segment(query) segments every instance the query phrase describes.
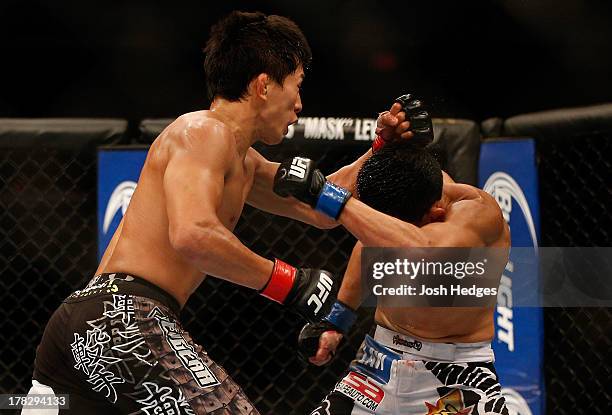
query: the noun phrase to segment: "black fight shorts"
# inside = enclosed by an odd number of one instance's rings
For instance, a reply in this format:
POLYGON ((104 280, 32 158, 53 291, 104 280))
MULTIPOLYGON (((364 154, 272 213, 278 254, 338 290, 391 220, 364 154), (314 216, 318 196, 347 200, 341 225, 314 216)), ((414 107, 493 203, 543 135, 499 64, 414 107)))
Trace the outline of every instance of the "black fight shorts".
POLYGON ((201 346, 197 345, 177 320, 180 308, 176 300, 158 287, 141 278, 124 274, 102 274, 93 278, 85 289, 77 291, 70 295, 55 312, 47 325, 37 351, 33 378, 37 381, 52 388, 55 394, 68 394, 70 407, 65 413, 84 414, 233 414, 259 414, 243 392, 221 367, 211 360, 201 346))

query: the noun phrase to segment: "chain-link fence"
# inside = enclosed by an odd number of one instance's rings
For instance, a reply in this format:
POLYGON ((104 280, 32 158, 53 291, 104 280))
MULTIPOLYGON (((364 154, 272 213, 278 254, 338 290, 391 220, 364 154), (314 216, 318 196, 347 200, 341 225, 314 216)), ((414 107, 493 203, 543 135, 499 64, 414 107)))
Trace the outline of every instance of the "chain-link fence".
POLYGON ((0 250, 0 272, 2 276, 0 296, 0 331, 3 341, 0 347, 0 390, 5 391, 25 391, 29 388, 35 347, 52 312, 67 293, 81 285, 85 276, 95 271, 96 222, 95 213, 95 158, 82 152, 54 149, 3 149, 0 159, 0 174, 3 189, 0 193, 0 221, 3 235, 0 250))
MULTIPOLYGON (((612 218, 607 212, 612 203, 611 179, 612 175, 612 135, 604 135, 591 132, 581 136, 563 140, 538 140, 542 246, 612 246, 612 218)), ((546 383, 547 413, 556 414, 575 414, 608 413, 611 406, 610 386, 612 382, 610 359, 612 355, 612 308, 544 308, 545 334, 545 358, 544 362, 546 383)))
POLYGON ((2 341, 0 345, 0 393, 23 393, 30 388, 35 349, 50 315, 68 293, 80 287, 85 279, 95 271, 97 265, 95 256, 96 240, 96 145, 115 143, 122 139, 127 123, 121 120, 26 120, 4 119, 0 121, 0 227, 2 234, 0 242, 0 330, 2 341))

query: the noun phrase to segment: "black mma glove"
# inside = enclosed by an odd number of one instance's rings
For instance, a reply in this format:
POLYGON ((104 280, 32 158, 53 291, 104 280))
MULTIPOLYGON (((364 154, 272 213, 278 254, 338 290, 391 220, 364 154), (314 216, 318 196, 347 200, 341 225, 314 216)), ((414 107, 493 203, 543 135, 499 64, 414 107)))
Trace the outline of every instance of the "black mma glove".
MULTIPOLYGON (((422 101, 410 94, 404 94, 393 101, 400 104, 406 115, 406 120, 410 122, 410 126, 409 131, 413 132, 413 137, 409 139, 414 143, 424 147, 432 142, 434 138, 432 120, 425 106, 422 101)), ((372 152, 380 150, 388 141, 378 134, 372 145, 372 152)))
POLYGON ((354 323, 357 317, 356 312, 340 301, 336 301, 333 305, 329 313, 319 322, 306 324, 302 329, 298 337, 298 352, 301 358, 306 361, 315 356, 319 347, 320 336, 327 331, 334 331, 346 335, 354 323))
POLYGON ((318 269, 295 268, 275 258, 275 264, 270 278, 265 286, 260 290, 260 294, 268 298, 291 308, 310 322, 318 321, 324 316, 328 314, 336 298, 341 283, 341 279, 337 279, 330 272, 318 269))
POLYGON ((325 176, 315 166, 315 162, 307 158, 297 157, 281 162, 275 176, 273 190, 278 195, 283 197, 292 196, 303 202, 308 204, 316 210, 325 214, 333 219, 337 219, 349 198, 351 197, 351 192, 326 180, 325 176))

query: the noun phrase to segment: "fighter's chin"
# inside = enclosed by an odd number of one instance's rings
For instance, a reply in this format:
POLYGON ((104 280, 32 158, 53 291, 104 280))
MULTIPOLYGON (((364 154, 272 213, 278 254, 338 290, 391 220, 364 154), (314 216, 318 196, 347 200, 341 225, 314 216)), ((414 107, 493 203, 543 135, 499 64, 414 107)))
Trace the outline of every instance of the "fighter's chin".
POLYGON ((282 135, 275 135, 274 137, 270 136, 262 140, 265 144, 270 145, 274 145, 279 144, 284 140, 286 133, 286 132, 282 135))
POLYGON ((278 138, 273 144, 279 144, 283 142, 285 138, 286 133, 287 134, 286 132, 278 138))

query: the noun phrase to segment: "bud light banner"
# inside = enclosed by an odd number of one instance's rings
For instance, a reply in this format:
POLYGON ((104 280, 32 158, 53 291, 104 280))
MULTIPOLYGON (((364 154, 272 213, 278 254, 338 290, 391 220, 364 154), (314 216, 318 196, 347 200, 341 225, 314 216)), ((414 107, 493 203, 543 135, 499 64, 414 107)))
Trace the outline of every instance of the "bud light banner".
POLYGON ((136 187, 140 173, 145 161, 147 153, 147 148, 120 149, 122 147, 107 148, 101 147, 98 152, 98 258, 100 259, 125 213, 132 195, 136 187))
POLYGON ((535 415, 545 414, 543 366, 543 316, 541 308, 513 306, 513 297, 522 296, 527 289, 533 295, 539 295, 540 287, 537 259, 539 232, 539 208, 535 145, 533 139, 514 139, 482 142, 479 167, 479 182, 481 187, 496 199, 511 230, 512 247, 529 247, 534 250, 535 255, 528 256, 536 260, 525 260, 519 249, 511 249, 509 260, 501 279, 495 316, 495 337, 493 344, 496 356, 496 366, 510 414, 535 415))

